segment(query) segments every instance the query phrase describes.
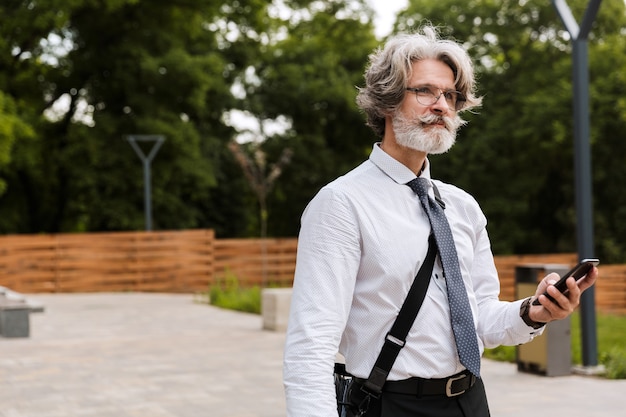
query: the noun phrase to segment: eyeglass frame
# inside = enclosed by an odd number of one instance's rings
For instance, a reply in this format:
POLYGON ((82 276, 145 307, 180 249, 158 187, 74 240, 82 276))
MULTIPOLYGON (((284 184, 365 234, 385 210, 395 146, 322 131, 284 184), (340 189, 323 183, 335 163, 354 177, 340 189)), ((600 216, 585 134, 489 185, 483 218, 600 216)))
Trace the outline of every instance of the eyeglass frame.
POLYGON ((431 106, 437 103, 443 94, 448 106, 455 109, 455 111, 459 111, 463 108, 464 104, 467 100, 466 96, 459 91, 455 90, 446 90, 436 87, 429 85, 423 85, 425 86, 413 87, 406 87, 405 90, 409 91, 414 93, 417 101, 421 104, 425 106, 431 106), (420 101, 419 96, 421 89, 428 89, 432 97, 432 102, 426 103, 420 101), (457 97, 456 99, 452 104, 446 95, 450 93, 455 93, 457 97), (440 91, 439 95, 434 96, 433 89, 436 89, 440 91))

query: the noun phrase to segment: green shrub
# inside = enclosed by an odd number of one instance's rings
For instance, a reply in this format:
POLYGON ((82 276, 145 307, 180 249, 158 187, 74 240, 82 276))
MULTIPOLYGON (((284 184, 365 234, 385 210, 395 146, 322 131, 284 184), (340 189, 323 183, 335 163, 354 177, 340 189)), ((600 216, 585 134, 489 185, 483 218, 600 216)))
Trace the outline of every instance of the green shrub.
POLYGON ((234 275, 229 273, 225 277, 217 279, 214 285, 210 286, 209 291, 209 304, 223 308, 257 314, 261 314, 261 291, 260 287, 256 286, 249 288, 244 288, 240 286, 238 278, 234 275))
POLYGON ((613 347, 609 352, 604 352, 600 354, 599 362, 604 365, 605 369, 606 369, 605 376, 610 379, 626 379, 626 351, 622 348, 613 347))
POLYGON ((500 361, 511 362, 516 362, 516 346, 497 346, 499 347, 489 349, 485 349, 484 357, 500 361))

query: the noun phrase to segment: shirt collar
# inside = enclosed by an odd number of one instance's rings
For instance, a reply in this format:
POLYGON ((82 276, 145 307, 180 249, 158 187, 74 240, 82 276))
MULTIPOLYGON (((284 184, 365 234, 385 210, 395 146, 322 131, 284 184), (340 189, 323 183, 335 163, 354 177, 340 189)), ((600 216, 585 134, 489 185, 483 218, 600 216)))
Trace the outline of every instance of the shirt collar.
MULTIPOLYGON (((374 146, 369 158, 371 162, 392 179, 399 184, 405 184, 416 178, 415 174, 407 167, 382 150, 380 146, 380 142, 376 142, 374 146)), ((425 166, 420 176, 421 177, 430 179, 430 164, 427 158, 425 161, 425 166)))

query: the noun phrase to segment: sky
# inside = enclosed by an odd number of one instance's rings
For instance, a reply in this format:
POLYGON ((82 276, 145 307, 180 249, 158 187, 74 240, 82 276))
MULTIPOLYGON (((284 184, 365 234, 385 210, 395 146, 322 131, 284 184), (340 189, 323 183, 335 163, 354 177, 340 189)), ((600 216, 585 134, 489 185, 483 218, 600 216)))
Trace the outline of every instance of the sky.
POLYGON ((391 32, 397 12, 405 8, 408 4, 408 0, 368 0, 368 2, 378 15, 374 20, 375 28, 376 37, 381 38, 387 35, 391 32))

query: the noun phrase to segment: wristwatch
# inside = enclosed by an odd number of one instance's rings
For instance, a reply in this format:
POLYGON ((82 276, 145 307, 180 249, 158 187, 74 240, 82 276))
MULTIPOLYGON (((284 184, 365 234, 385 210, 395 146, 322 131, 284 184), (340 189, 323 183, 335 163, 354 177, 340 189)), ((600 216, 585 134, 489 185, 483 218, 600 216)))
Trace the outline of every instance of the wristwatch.
POLYGON ((534 329, 538 329, 544 326, 547 323, 538 322, 534 321, 529 317, 529 313, 531 305, 530 303, 532 298, 533 297, 529 297, 523 301, 520 307, 520 316, 526 324, 534 329))

